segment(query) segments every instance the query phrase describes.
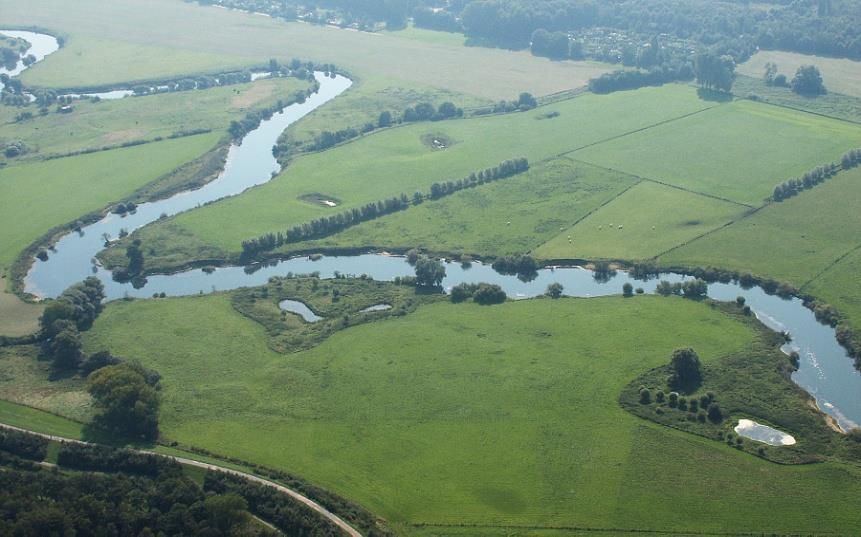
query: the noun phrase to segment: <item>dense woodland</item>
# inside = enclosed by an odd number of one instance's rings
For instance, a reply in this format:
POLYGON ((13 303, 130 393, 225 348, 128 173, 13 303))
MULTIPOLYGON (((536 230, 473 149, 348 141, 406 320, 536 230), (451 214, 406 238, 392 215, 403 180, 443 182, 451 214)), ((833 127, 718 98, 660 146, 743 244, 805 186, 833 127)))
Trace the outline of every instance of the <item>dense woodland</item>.
POLYGON ((390 27, 403 27, 410 16, 417 26, 440 30, 461 31, 479 43, 520 48, 528 47, 536 30, 575 34, 587 28, 611 28, 639 36, 644 44, 655 35, 662 35, 691 40, 701 46, 713 48, 720 54, 730 54, 738 63, 747 58, 757 47, 861 59, 861 38, 857 29, 861 20, 861 3, 851 0, 775 0, 759 3, 735 0, 456 0, 446 2, 431 0, 310 0, 299 1, 252 0, 199 0, 206 4, 214 4, 268 13, 292 20, 299 18, 311 22, 374 29, 376 22, 390 27))

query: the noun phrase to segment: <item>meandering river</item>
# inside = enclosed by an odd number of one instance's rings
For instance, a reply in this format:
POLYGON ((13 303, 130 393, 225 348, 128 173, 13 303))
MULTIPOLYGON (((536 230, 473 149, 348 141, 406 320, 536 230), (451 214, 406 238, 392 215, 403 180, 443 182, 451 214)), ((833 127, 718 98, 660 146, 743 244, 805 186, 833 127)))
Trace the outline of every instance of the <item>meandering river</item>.
MULTIPOLYGON (((317 272, 325 279, 339 274, 367 275, 383 282, 413 274, 413 270, 403 257, 374 254, 323 257, 315 261, 308 258, 296 258, 247 267, 222 267, 214 271, 190 270, 175 274, 149 276, 142 288, 113 281, 110 273, 97 265, 93 257, 103 248, 105 234, 116 238, 122 228, 129 232, 155 221, 162 215, 173 215, 225 197, 236 195, 251 187, 268 182, 281 169, 270 152, 277 138, 288 126, 350 88, 351 80, 341 76, 330 78, 321 73, 314 73, 321 86, 305 102, 291 105, 265 121, 230 148, 225 169, 214 181, 197 190, 180 193, 167 199, 139 205, 135 213, 123 216, 111 214, 77 232, 67 234, 57 242, 47 261, 36 261, 26 278, 26 291, 40 297, 55 297, 70 285, 94 274, 104 282, 108 300, 127 297, 147 298, 158 292, 173 296, 202 294, 264 284, 271 276, 317 272)), ((745 289, 734 283, 716 283, 709 286, 709 297, 730 301, 742 295, 760 320, 774 329, 790 333, 793 341, 784 346, 785 351, 798 351, 801 357, 800 369, 793 375, 794 381, 814 396, 821 409, 835 418, 846 429, 861 425, 861 378, 845 350, 837 343, 834 329, 817 322, 813 313, 796 298, 787 300, 767 294, 760 288, 745 289)), ((551 282, 563 284, 565 296, 592 297, 619 294, 626 282, 651 294, 660 279, 679 283, 688 277, 668 272, 648 281, 640 281, 621 271, 608 278, 596 278, 594 273, 579 267, 542 268, 530 282, 497 273, 490 267, 478 262, 466 267, 457 263, 447 263, 443 286, 448 289, 461 282, 487 282, 499 284, 512 298, 528 298, 542 294, 551 282)))

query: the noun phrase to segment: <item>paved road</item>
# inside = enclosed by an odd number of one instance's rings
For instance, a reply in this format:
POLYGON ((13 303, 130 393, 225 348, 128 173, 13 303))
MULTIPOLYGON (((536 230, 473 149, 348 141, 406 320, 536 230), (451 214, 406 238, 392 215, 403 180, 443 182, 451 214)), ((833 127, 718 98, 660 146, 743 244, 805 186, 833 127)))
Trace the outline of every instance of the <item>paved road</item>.
MULTIPOLYGON (((221 467, 216 465, 185 458, 166 455, 145 450, 132 450, 141 453, 155 455, 176 461, 181 464, 202 468, 207 470, 218 471, 233 475, 268 486, 272 487, 281 492, 290 496, 297 501, 312 509, 336 525, 351 537, 362 537, 361 533, 356 530, 339 517, 332 513, 316 502, 298 492, 284 486, 248 473, 221 467)), ((49 440, 87 445, 95 445, 90 443, 62 437, 40 433, 1 423, 0 427, 36 435, 49 440)))

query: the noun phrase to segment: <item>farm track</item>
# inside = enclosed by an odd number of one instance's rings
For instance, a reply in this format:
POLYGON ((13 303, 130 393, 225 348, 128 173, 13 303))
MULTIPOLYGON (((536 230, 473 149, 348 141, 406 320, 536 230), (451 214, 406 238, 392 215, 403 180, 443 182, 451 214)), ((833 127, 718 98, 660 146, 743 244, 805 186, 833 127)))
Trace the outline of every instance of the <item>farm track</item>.
MULTIPOLYGON (((356 530, 342 519, 313 500, 292 489, 246 472, 230 469, 209 463, 205 463, 191 459, 162 454, 146 450, 132 449, 134 452, 161 457, 174 461, 180 464, 201 468, 206 470, 222 472, 274 488, 310 508, 342 530, 346 534, 352 537, 362 537, 361 533, 356 530)), ((0 428, 18 431, 38 436, 47 440, 84 445, 99 445, 93 443, 46 434, 40 433, 6 424, 0 422, 0 428)), ((271 527, 271 525, 263 521, 267 525, 271 527)))

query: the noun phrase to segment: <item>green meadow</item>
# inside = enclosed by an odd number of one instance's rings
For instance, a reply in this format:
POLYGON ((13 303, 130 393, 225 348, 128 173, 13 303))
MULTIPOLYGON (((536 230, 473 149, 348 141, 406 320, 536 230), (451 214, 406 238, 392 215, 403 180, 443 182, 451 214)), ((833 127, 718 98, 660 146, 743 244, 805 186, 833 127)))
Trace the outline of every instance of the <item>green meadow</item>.
POLYGON ((24 159, 36 158, 54 154, 62 154, 83 149, 115 146, 130 142, 170 136, 175 133, 209 129, 225 132, 231 120, 243 118, 248 111, 271 107, 280 99, 287 101, 298 91, 310 87, 307 82, 291 78, 282 78, 204 90, 179 92, 96 102, 81 100, 74 102, 74 110, 69 113, 53 113, 43 116, 37 114, 33 119, 15 123, 14 118, 19 111, 11 107, 0 107, 0 143, 11 140, 23 140, 29 149, 24 159))
POLYGON ((496 256, 527 252, 571 225, 634 184, 635 178, 573 161, 567 158, 559 158, 535 166, 526 173, 481 187, 462 191, 440 200, 428 201, 416 207, 358 225, 332 237, 290 245, 290 249, 301 250, 324 247, 354 247, 358 245, 406 250, 417 246, 440 252, 456 252, 496 256))
POLYGON ((858 217, 858 201, 861 197, 861 168, 841 173, 828 181, 783 202, 770 204, 749 216, 700 239, 671 251, 660 257, 661 264, 669 265, 721 267, 791 282, 799 288, 824 271, 839 258, 861 244, 861 221, 858 217))
POLYGON ((292 472, 359 502, 409 535, 415 524, 553 528, 560 527, 688 532, 850 532, 861 523, 852 503, 861 482, 857 467, 832 463, 798 466, 776 465, 712 441, 661 427, 628 414, 616 403, 621 389, 639 374, 667 362, 673 347, 692 344, 708 364, 746 349, 756 337, 750 327, 697 302, 656 297, 520 301, 489 307, 443 303, 424 306, 412 314, 339 331, 311 350, 282 356, 267 349, 263 327, 233 311, 228 295, 113 303, 85 336, 87 349, 108 348, 116 354, 135 357, 163 373, 162 427, 165 437, 292 472), (789 490, 809 503, 803 511, 785 498, 789 490))
POLYGON ((804 291, 822 299, 835 307, 844 314, 852 326, 856 327, 861 326, 861 277, 861 240, 858 246, 839 258, 803 287, 804 291))
POLYGON ((13 165, 0 169, 0 242, 3 246, 0 256, 0 266, 8 267, 24 249, 54 227, 74 221, 84 215, 101 209, 111 203, 121 201, 141 187, 211 149, 223 135, 217 132, 67 158, 13 165))
POLYGON ((667 183, 683 188, 753 206, 760 206, 771 194, 776 184, 798 176, 822 164, 838 161, 846 151, 861 145, 861 126, 788 109, 746 101, 736 101, 689 117, 585 149, 576 153, 578 159, 667 183))
POLYGON ((652 182, 643 181, 536 249, 534 253, 537 257, 548 259, 649 259, 672 247, 693 239, 728 223, 746 213, 748 209, 738 205, 652 182))
POLYGON ((765 71, 765 64, 769 62, 775 63, 778 67, 778 73, 786 75, 788 80, 792 79, 797 69, 804 65, 815 65, 821 72, 824 84, 828 91, 861 97, 861 62, 843 58, 834 58, 783 51, 771 50, 762 50, 755 54, 746 62, 738 66, 739 73, 756 78, 762 78, 765 71))
POLYGON ((700 99, 692 88, 677 85, 601 96, 590 94, 545 106, 526 112, 456 120, 411 124, 384 130, 329 150, 296 158, 282 174, 267 184, 243 194, 150 226, 140 236, 146 242, 157 243, 167 228, 184 230, 203 242, 228 252, 238 252, 243 240, 305 222, 334 212, 405 193, 411 196, 414 191, 428 191, 433 182, 459 179, 510 158, 526 156, 533 165, 591 144, 707 108, 715 104, 700 99), (337 209, 303 201, 308 194, 320 194, 341 201, 337 209), (449 146, 444 150, 437 150, 425 141, 429 136, 449 139, 449 146), (557 117, 546 117, 552 112, 559 112, 557 117), (224 221, 232 221, 232 226, 224 227, 224 221))

